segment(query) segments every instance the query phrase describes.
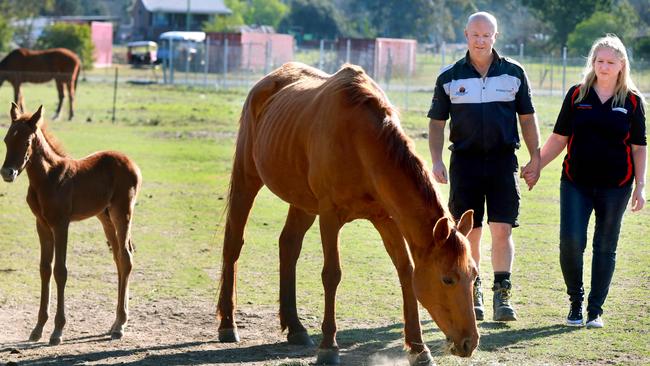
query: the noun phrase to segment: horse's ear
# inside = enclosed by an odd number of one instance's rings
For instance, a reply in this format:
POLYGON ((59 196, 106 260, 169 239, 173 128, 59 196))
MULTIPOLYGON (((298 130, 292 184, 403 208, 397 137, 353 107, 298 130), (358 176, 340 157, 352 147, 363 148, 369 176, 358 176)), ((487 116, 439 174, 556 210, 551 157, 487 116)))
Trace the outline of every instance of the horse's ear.
POLYGON ((41 105, 38 109, 32 116, 28 122, 28 123, 36 132, 36 129, 42 125, 42 112, 43 106, 41 105))
POLYGON ((461 217, 457 225, 458 230, 465 236, 467 236, 472 229, 473 227, 473 215, 474 211, 470 209, 465 212, 461 217))
POLYGON ((441 217, 436 223, 433 230, 434 243, 440 243, 446 241, 449 237, 451 233, 451 224, 452 224, 450 219, 446 217, 441 217))
POLYGON ((21 116, 23 111, 22 110, 16 103, 12 102, 11 105, 10 115, 12 120, 13 121, 14 121, 18 120, 21 116))

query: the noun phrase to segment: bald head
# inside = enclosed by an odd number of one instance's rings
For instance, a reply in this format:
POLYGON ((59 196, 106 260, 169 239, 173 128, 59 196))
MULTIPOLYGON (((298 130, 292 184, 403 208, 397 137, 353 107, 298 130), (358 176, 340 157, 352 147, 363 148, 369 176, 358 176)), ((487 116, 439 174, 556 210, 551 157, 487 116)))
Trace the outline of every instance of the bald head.
POLYGON ((491 24, 493 28, 493 32, 497 34, 497 21, 495 17, 491 14, 486 12, 476 12, 469 16, 465 29, 469 29, 472 24, 478 22, 483 22, 491 24))

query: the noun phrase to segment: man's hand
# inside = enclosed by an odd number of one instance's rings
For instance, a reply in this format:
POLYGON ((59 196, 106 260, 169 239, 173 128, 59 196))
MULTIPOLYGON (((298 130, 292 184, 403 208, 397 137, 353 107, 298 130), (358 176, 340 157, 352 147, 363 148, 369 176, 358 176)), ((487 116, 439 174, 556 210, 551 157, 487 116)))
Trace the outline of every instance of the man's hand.
POLYGON ((539 179, 540 175, 540 159, 531 159, 526 166, 521 168, 521 178, 522 176, 531 191, 539 179))
POLYGON ((447 184, 448 182, 447 174, 447 170, 443 162, 442 161, 438 161, 433 163, 433 165, 432 172, 435 180, 439 183, 443 184, 447 184))

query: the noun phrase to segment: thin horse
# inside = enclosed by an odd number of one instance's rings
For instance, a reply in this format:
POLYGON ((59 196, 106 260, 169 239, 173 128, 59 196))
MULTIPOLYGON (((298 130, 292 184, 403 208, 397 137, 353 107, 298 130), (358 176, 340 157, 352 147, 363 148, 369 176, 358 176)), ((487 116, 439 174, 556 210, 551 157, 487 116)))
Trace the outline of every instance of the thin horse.
POLYGON ((220 320, 219 339, 227 343, 239 340, 235 318, 237 262, 244 242, 244 228, 256 195, 263 185, 291 205, 280 238, 280 319, 282 331, 288 328, 288 342, 308 345, 312 343, 296 312, 296 262, 300 253, 304 236, 318 214, 324 258, 322 278, 325 293, 325 312, 322 325, 323 338, 318 351, 317 363, 339 363, 339 357, 336 339, 335 296, 341 277, 339 253, 339 231, 344 224, 358 218, 368 219, 378 231, 398 273, 404 303, 405 341, 411 363, 426 364, 432 360, 429 350, 422 340, 417 301, 424 306, 448 338, 451 353, 468 357, 477 346, 479 337, 473 310, 472 289, 477 269, 469 253, 469 245, 465 236, 472 227, 472 211, 465 212, 457 226, 440 198, 436 187, 422 160, 415 154, 413 143, 401 129, 398 114, 379 87, 359 67, 347 65, 331 76, 311 67, 297 63, 288 63, 266 76, 251 89, 242 111, 229 192, 217 316, 220 320))
POLYGON ((14 91, 14 102, 22 105, 23 98, 20 87, 23 82, 44 83, 54 79, 56 84, 59 100, 55 115, 52 119, 57 119, 60 113, 64 96, 64 85, 67 90, 69 101, 69 120, 74 117, 74 103, 76 87, 81 65, 79 57, 73 52, 67 49, 61 48, 42 50, 30 50, 23 48, 12 50, 0 63, 0 87, 5 80, 12 84, 14 91))
POLYGON ((121 338, 128 319, 129 277, 132 267, 133 248, 130 231, 132 218, 137 194, 141 185, 141 173, 135 163, 123 154, 110 151, 94 153, 80 160, 75 160, 67 156, 45 128, 42 116, 42 105, 33 115, 25 113, 13 102, 10 114, 12 121, 4 140, 7 149, 5 160, 0 172, 5 182, 13 182, 22 171, 26 169, 29 180, 27 199, 31 211, 35 215, 41 250, 40 268, 41 284, 41 299, 37 323, 30 336, 31 341, 39 340, 48 317, 50 296, 50 280, 52 273, 52 263, 54 258, 54 276, 57 287, 57 304, 54 330, 50 338, 50 345, 61 344, 63 328, 66 322, 64 300, 64 291, 67 278, 66 257, 69 225, 71 221, 78 221, 94 216, 100 220, 118 270, 118 295, 116 319, 109 331, 113 339, 121 338))

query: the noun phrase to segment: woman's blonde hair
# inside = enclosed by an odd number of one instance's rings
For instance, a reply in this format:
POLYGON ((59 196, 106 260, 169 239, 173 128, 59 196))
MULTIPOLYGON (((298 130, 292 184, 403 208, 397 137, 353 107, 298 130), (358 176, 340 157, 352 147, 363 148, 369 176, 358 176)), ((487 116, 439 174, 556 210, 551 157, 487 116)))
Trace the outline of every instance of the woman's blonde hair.
POLYGON ((581 85, 580 90, 575 102, 579 102, 584 99, 596 80, 596 75, 594 69, 594 64, 598 51, 604 48, 608 48, 614 51, 624 65, 617 78, 612 106, 615 107, 624 107, 625 100, 629 92, 634 92, 645 104, 645 99, 632 80, 630 74, 630 67, 626 49, 621 40, 615 34, 607 34, 606 36, 598 39, 594 42, 589 53, 583 73, 584 75, 581 85))

